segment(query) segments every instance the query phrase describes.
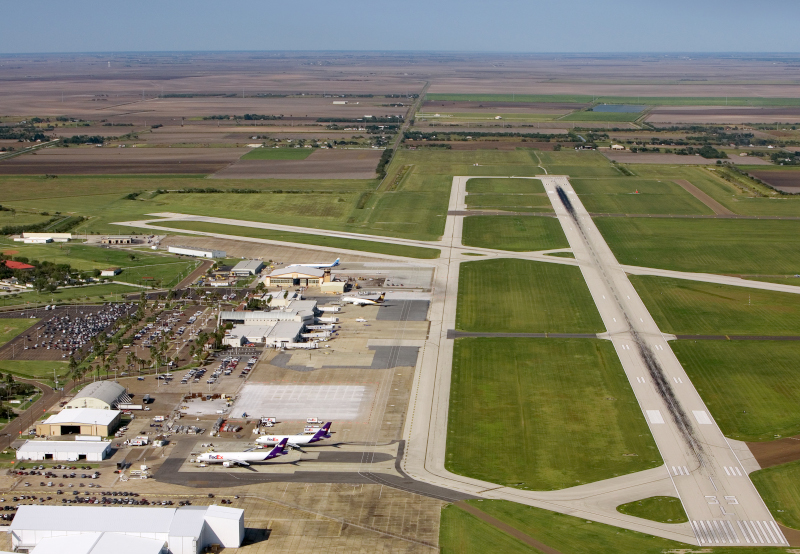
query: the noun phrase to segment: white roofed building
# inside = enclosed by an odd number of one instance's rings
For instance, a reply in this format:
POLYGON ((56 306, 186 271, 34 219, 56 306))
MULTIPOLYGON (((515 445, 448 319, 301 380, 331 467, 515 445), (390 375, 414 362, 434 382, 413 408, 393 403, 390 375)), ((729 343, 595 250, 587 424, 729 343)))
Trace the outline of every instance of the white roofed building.
POLYGON ((65 409, 43 421, 36 424, 36 435, 53 436, 76 434, 98 436, 110 436, 119 425, 121 411, 117 410, 80 408, 76 409, 65 409))
POLYGON ((59 553, 82 554, 154 554, 159 553, 186 554, 198 554, 209 545, 218 544, 226 548, 240 548, 244 535, 244 510, 217 506, 195 506, 175 508, 112 507, 90 506, 50 506, 22 505, 9 528, 14 549, 38 552, 41 544, 43 554, 59 553), (92 537, 83 540, 74 537, 92 537), (58 546, 61 550, 49 550, 58 546))
POLYGON ((73 441, 27 440, 16 452, 16 460, 40 461, 44 460, 65 461, 75 461, 100 462, 109 456, 111 449, 111 443, 107 441, 73 441))
POLYGON ((235 265, 231 270, 231 274, 238 277, 244 277, 260 273, 264 266, 263 260, 242 260, 235 265))
POLYGON ((305 286, 318 285, 322 283, 326 273, 321 269, 297 265, 293 265, 283 268, 273 270, 270 274, 266 276, 264 282, 266 286, 294 286, 292 285, 305 286))
POLYGON ((84 408, 101 409, 109 410, 116 408, 117 404, 121 402, 126 403, 130 402, 130 398, 126 393, 125 387, 113 381, 97 381, 87 385, 72 398, 65 406, 66 409, 84 408))

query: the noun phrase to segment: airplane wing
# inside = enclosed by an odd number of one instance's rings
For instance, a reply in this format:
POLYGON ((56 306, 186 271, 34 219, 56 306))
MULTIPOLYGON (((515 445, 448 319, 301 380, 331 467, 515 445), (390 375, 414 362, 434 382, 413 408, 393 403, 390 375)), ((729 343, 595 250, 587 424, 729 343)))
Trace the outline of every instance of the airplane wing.
POLYGON ((236 464, 245 467, 247 467, 251 465, 247 462, 243 460, 238 460, 232 459, 230 460, 225 460, 231 463, 236 464))

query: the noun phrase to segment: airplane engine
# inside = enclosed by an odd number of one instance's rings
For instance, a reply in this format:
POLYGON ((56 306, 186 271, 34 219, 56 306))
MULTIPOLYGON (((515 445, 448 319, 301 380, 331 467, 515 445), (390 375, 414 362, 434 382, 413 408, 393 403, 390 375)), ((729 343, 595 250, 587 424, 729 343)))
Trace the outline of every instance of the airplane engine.
POLYGON ((228 468, 226 467, 231 467, 231 463, 226 461, 222 463, 222 466, 228 468))

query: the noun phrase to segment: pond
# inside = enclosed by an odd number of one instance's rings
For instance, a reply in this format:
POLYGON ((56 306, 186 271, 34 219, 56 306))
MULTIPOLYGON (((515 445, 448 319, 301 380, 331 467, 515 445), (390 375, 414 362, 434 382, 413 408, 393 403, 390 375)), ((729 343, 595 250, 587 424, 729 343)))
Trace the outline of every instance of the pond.
POLYGON ((597 112, 620 113, 639 113, 648 107, 644 105, 614 104, 602 104, 594 106, 593 111, 597 112))

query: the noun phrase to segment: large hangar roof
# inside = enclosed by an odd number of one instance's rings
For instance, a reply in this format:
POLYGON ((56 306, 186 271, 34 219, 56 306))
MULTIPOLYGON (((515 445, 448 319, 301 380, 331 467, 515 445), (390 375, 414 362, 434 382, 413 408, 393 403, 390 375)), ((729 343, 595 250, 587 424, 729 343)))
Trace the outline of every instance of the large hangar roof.
POLYGON ((110 443, 106 441, 50 441, 36 440, 38 441, 27 440, 18 450, 18 452, 27 453, 33 453, 40 452, 51 453, 72 452, 100 454, 110 447, 110 443))
POLYGON ((125 392, 125 388, 121 385, 112 381, 98 381, 89 384, 76 394, 73 399, 84 398, 94 398, 105 402, 110 405, 117 401, 125 392))
POLYGON ((33 550, 33 554, 62 554, 66 553, 75 554, 159 554, 163 551, 164 541, 114 533, 87 533, 76 535, 68 535, 42 539, 33 550))
POLYGON ((108 425, 112 423, 117 415, 121 413, 119 410, 94 409, 90 408, 79 408, 75 409, 65 409, 58 413, 51 416, 42 423, 49 424, 73 424, 96 425, 108 425))
MULTIPOLYGON (((27 505, 20 507, 10 527, 11 530, 38 530, 88 532, 134 532, 145 531, 149 533, 169 533, 176 508, 153 508, 149 509, 120 507, 112 508, 97 506, 47 506, 27 505)), ((200 513, 201 520, 205 512, 200 513)))

